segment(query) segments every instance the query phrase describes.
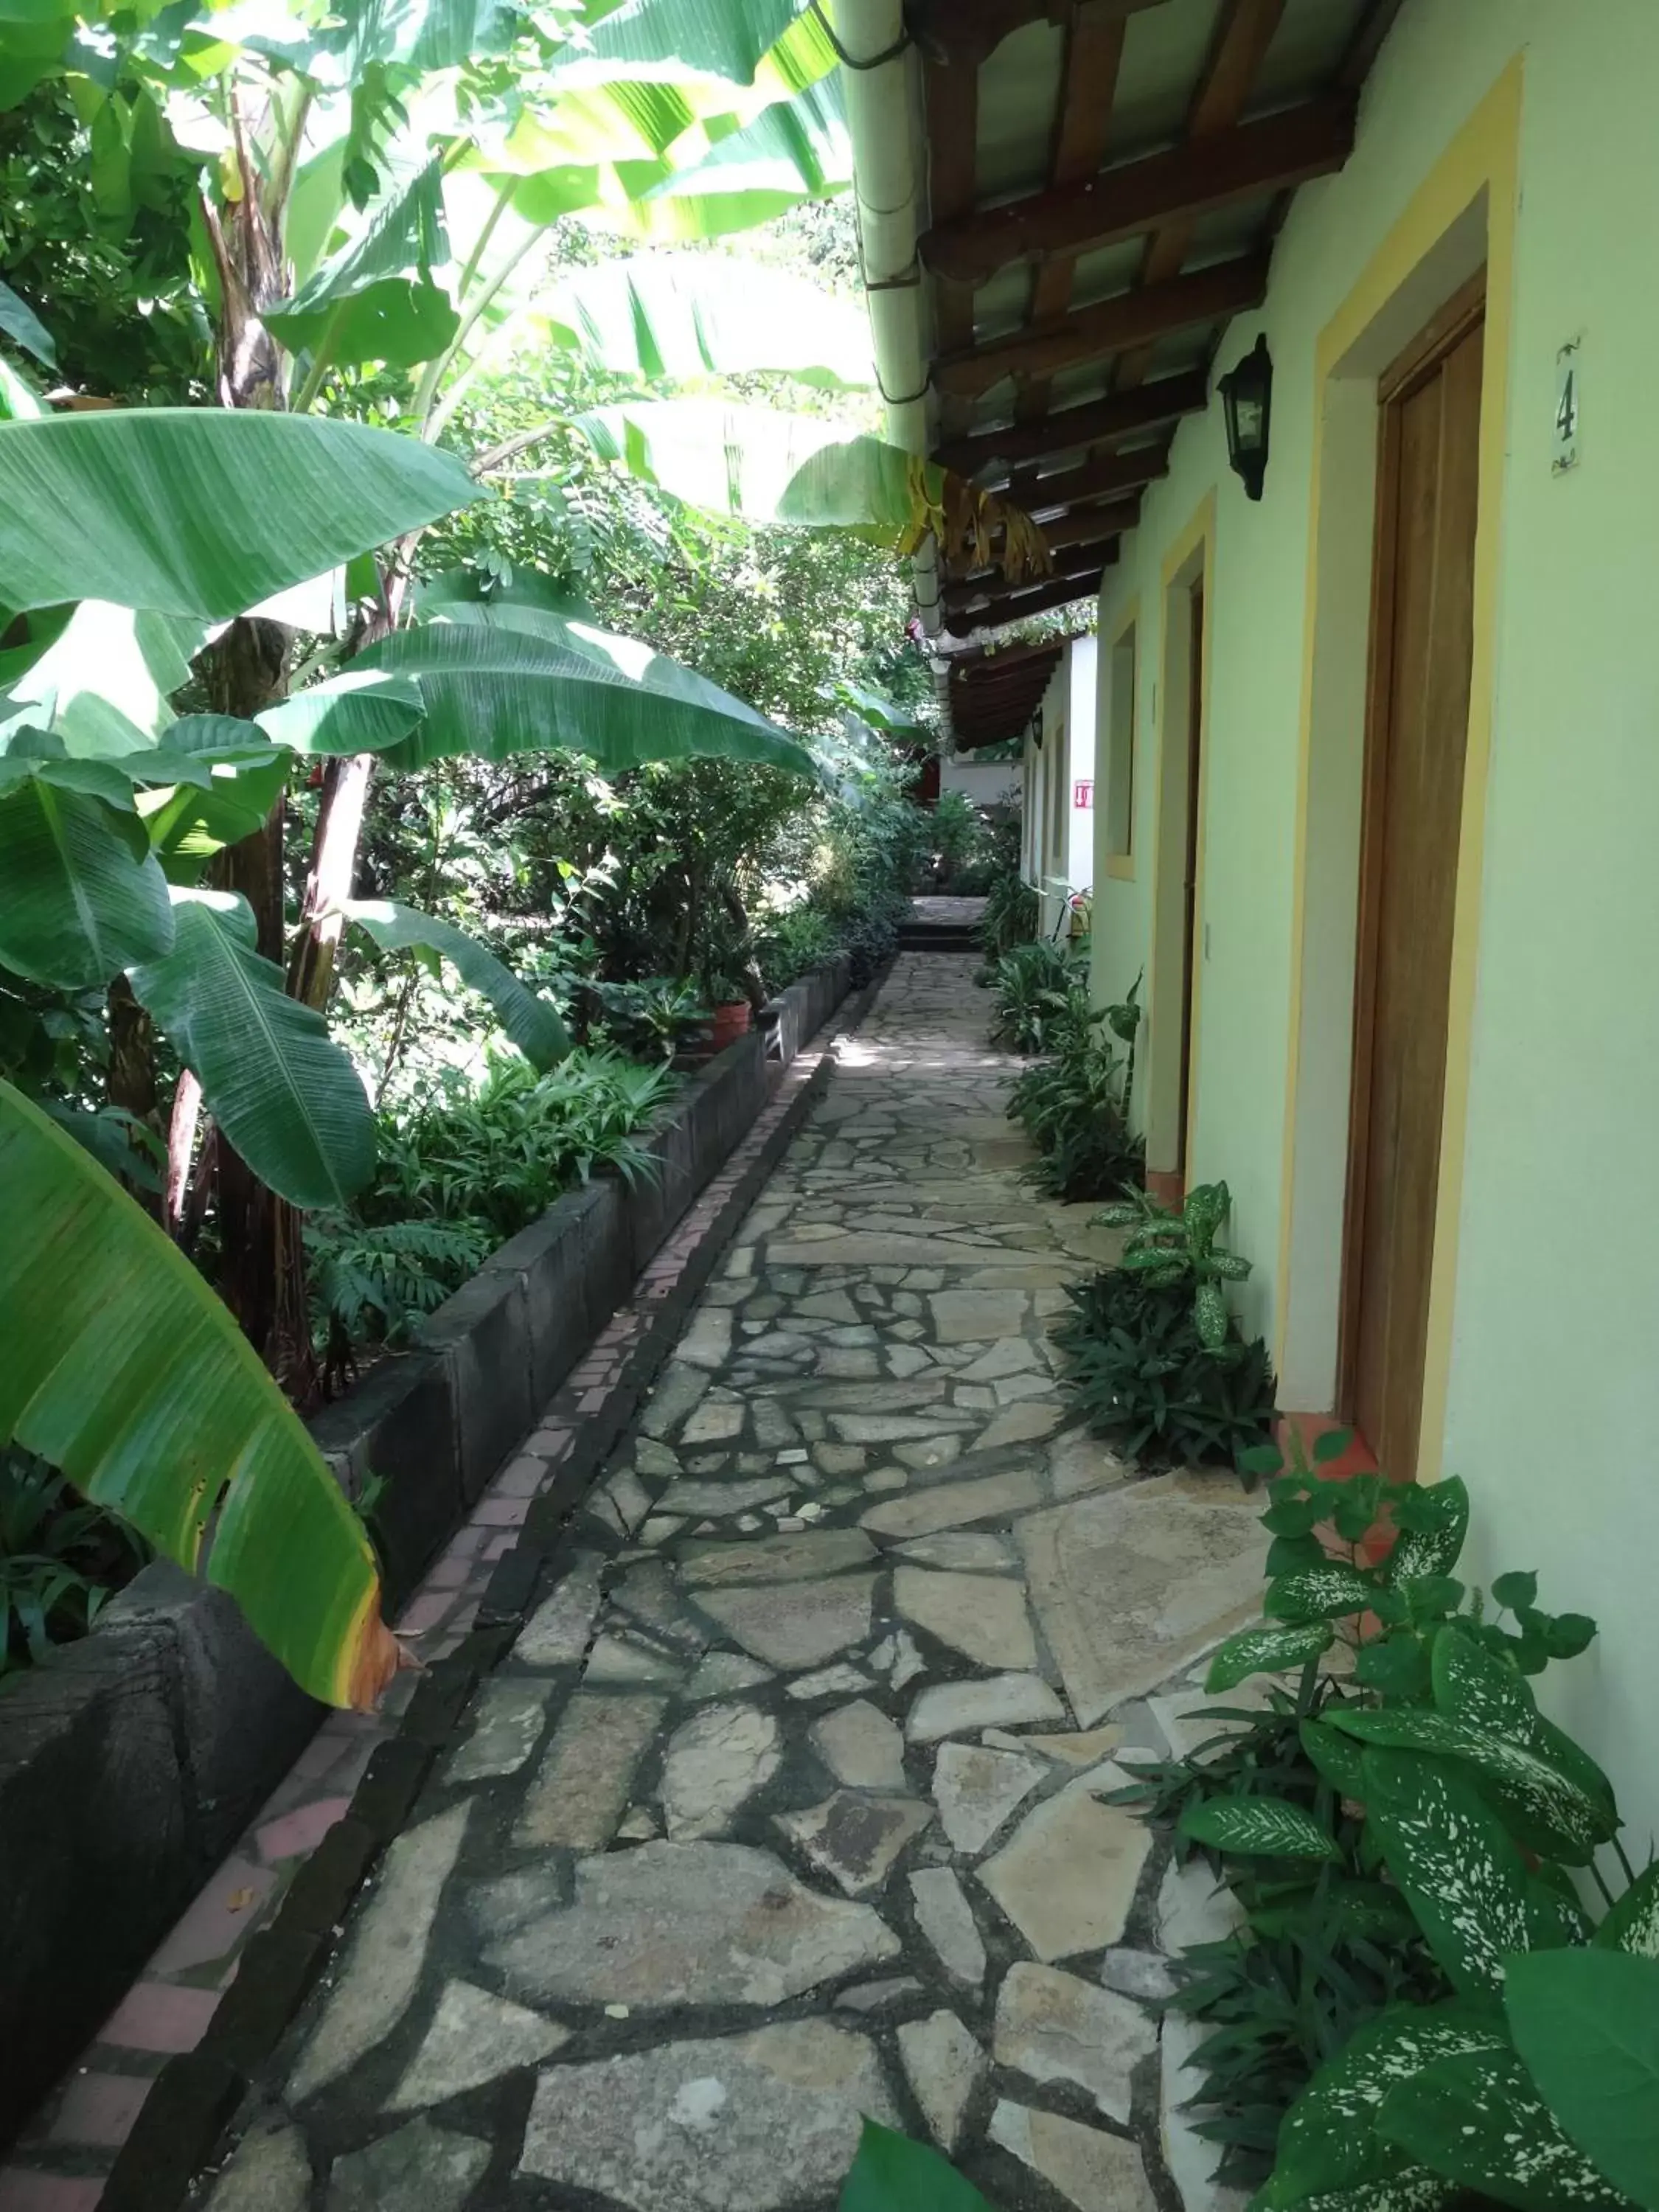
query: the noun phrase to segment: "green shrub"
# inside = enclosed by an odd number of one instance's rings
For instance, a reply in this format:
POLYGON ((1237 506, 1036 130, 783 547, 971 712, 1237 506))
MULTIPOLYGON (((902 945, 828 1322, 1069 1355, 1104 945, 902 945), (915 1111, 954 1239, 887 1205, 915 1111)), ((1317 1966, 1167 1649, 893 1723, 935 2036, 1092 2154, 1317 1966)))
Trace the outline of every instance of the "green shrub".
POLYGON ((605 1036, 629 1058, 642 1061, 666 1061, 710 1026, 708 1008, 696 985, 688 979, 659 975, 636 981, 615 983, 594 982, 585 987, 598 1006, 605 1036))
POLYGON ((1097 1218, 1102 1224, 1131 1229, 1120 1264, 1124 1270, 1139 1275, 1150 1289, 1176 1291, 1191 1297, 1194 1322, 1201 1343, 1211 1351, 1219 1350, 1228 1340, 1229 1321, 1223 1285, 1249 1277, 1250 1262, 1218 1248, 1216 1240, 1231 1207, 1228 1186, 1224 1182, 1194 1187, 1177 1212, 1143 1191, 1132 1191, 1124 1200, 1105 1207, 1097 1218))
POLYGON ((1138 1181, 1144 1170, 1144 1147, 1122 1120, 1122 1065, 1100 1036, 1085 1028, 1065 1036, 1059 1052, 1022 1073, 1011 1090, 1007 1113, 1023 1126, 1039 1150, 1039 1158, 1028 1173, 1045 1194, 1067 1200, 1104 1198, 1138 1181))
POLYGON ((757 953, 769 992, 775 995, 805 975, 833 959, 842 948, 842 938, 830 917, 808 902, 786 911, 757 933, 757 953))
POLYGON ((435 1222, 410 1220, 367 1225, 348 1215, 315 1215, 304 1223, 314 1335, 331 1389, 337 1386, 354 1364, 356 1348, 366 1343, 404 1344, 415 1317, 434 1310, 477 1270, 498 1240, 490 1226, 481 1221, 435 1222))
POLYGON ((1206 1680, 1217 1695, 1265 1673, 1297 1680, 1223 1743, 1142 1769, 1128 1797, 1223 1870, 1243 1915, 1237 1937, 1193 1950, 1180 2005, 1214 2029, 1195 2053, 1193 2101, 1215 2109, 1200 2130, 1224 2145, 1223 2180, 1263 2186, 1253 2202, 1263 2212, 1371 2212, 1382 2206, 1617 2207, 1659 2200, 1659 1866, 1636 1875, 1622 1847, 1612 1785, 1579 1746, 1540 1715, 1527 1677, 1585 1650, 1595 1624, 1539 1610, 1534 1575, 1500 1575, 1486 1600, 1455 1576, 1470 1511, 1461 1480, 1421 1488, 1369 1474, 1331 1484, 1317 1470, 1349 1442, 1336 1433, 1286 1468, 1273 1446, 1252 1455, 1254 1472, 1269 1474, 1267 1624, 1231 1637, 1213 1655, 1206 1680), (1588 1874, 1610 1906, 1593 1931, 1575 1878, 1588 1874), (1610 1847, 1628 1885, 1616 1900, 1596 1861, 1610 1847), (1378 1560, 1378 1524, 1393 1545, 1378 1560))
POLYGON ((1036 890, 1022 880, 1016 864, 994 878, 987 886, 985 908, 979 925, 979 940, 989 963, 994 963, 1012 948, 1036 939, 1041 906, 1036 890))
POLYGON ((562 1193, 606 1169, 632 1181, 650 1170, 650 1158, 635 1141, 635 1134, 672 1092, 677 1079, 665 1067, 638 1065, 611 1051, 578 1051, 540 1077, 521 1059, 493 1060, 484 1083, 475 1090, 452 1081, 435 1101, 404 1126, 381 1129, 382 1164, 373 1193, 373 1213, 380 1219, 419 1214, 441 1221, 486 1222, 503 1241, 533 1219, 562 1193))
POLYGON ((0 1678, 19 1666, 39 1662, 52 1645, 76 1638, 90 1629, 104 1603, 146 1561, 149 1553, 143 1539, 120 1518, 77 1498, 61 1473, 30 1454, 0 1449, 0 1678))
POLYGON ((1148 1468, 1188 1462, 1237 1463, 1240 1453, 1261 1443, 1274 1415, 1274 1377, 1264 1340, 1244 1341, 1233 1328, 1219 1347, 1205 1345, 1199 1333, 1189 1290, 1151 1286, 1137 1273, 1115 1267, 1067 1290, 1074 1309, 1054 1331, 1067 1363, 1066 1379, 1091 1429, 1107 1438, 1120 1453, 1148 1468))
POLYGON ((1068 1042, 1087 1035, 1091 1020, 1084 964, 1067 947, 1047 939, 1016 946, 999 959, 990 978, 994 1006, 992 1036, 1024 1054, 1058 1051, 1068 1042))

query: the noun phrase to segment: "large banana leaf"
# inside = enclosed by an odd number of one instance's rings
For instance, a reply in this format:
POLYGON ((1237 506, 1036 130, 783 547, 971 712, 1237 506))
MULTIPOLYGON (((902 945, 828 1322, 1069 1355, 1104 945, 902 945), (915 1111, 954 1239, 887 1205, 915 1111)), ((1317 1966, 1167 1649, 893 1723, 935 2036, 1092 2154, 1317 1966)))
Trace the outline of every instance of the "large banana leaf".
POLYGON ((504 1032, 539 1072, 545 1072, 570 1053, 573 1043, 556 1010, 546 1000, 538 997, 486 948, 454 926, 394 901, 355 900, 345 904, 345 915, 385 951, 416 950, 440 957, 453 967, 465 984, 487 999, 500 1018, 504 1032))
POLYGON ((555 82, 595 82, 620 78, 676 82, 690 75, 711 76, 744 86, 753 84, 778 42, 788 40, 785 52, 772 66, 798 71, 821 45, 829 56, 823 67, 834 66, 834 53, 815 21, 796 25, 805 0, 622 0, 622 3, 556 58, 555 82))
POLYGON ((759 522, 860 531, 908 552, 931 530, 949 556, 970 555, 1015 578, 1045 570, 1048 558, 1036 528, 1022 511, 979 491, 964 479, 876 436, 847 437, 842 427, 817 417, 699 398, 631 402, 595 410, 572 419, 601 456, 689 504, 759 522), (991 543, 999 531, 1004 541, 994 555, 991 543))
POLYGON ((793 98, 771 105, 737 131, 695 148, 690 133, 677 143, 674 166, 658 179, 641 185, 627 209, 608 217, 614 226, 662 240, 720 236, 771 220, 805 200, 830 197, 850 186, 853 175, 852 148, 839 73, 808 87, 793 98))
POLYGON ((0 604, 17 611, 90 598, 179 614, 229 618, 287 587, 484 495, 456 459, 412 438, 329 419, 253 410, 131 409, 0 422, 0 604))
POLYGON ((27 304, 5 284, 0 281, 0 331, 46 367, 55 370, 57 362, 54 344, 47 330, 27 304))
POLYGON ((455 337, 460 320, 447 291, 433 281, 432 271, 451 259, 444 210, 442 161, 435 156, 409 181, 393 185, 371 210, 361 234, 314 274, 292 298, 265 310, 263 319, 284 346, 338 363, 380 361, 393 368, 408 368, 436 358, 455 337))
MULTIPOLYGON (((44 760, 28 763, 29 773, 0 787, 0 963, 39 982, 71 989, 98 988, 132 962, 166 956, 174 941, 174 926, 163 872, 150 853, 144 827, 132 810, 131 788, 106 763, 44 760), (106 791, 85 788, 90 776, 112 779, 106 791)), ((0 764, 15 771, 23 764, 8 753, 0 764)))
POLYGON ((807 777, 817 774, 811 755, 752 707, 641 643, 533 607, 456 605, 443 611, 446 617, 395 635, 364 653, 357 665, 417 679, 424 702, 423 720, 385 756, 397 767, 411 769, 460 753, 498 760, 520 750, 566 750, 587 755, 609 775, 652 761, 711 755, 763 763, 807 777))
POLYGON ((276 743, 295 752, 335 756, 384 750, 410 732, 422 715, 422 700, 420 687, 412 678, 393 676, 363 665, 361 660, 335 676, 261 712, 258 727, 276 743))
POLYGON ((369 1545, 324 1460, 229 1314, 191 1263, 72 1138, 15 1090, 0 1082, 0 1434, 58 1466, 82 1494, 124 1516, 179 1565, 198 1569, 204 1532, 220 1508, 206 1577, 234 1595, 255 1631, 305 1690, 331 1704, 369 1708, 397 1666, 397 1648, 380 1618, 380 1591, 369 1545))
POLYGON ((172 952, 131 969, 131 988, 201 1082, 204 1103, 230 1144, 261 1181, 298 1207, 339 1207, 369 1181, 375 1167, 375 1125, 362 1085, 348 1056, 329 1038, 324 1017, 285 993, 282 971, 257 951, 254 918, 245 900, 234 893, 173 889, 176 939, 172 952))
POLYGON ((817 386, 868 386, 875 380, 868 320, 862 307, 837 298, 806 279, 741 258, 686 253, 610 262, 563 277, 547 297, 544 313, 556 336, 608 370, 653 380, 779 370, 817 386))
POLYGON ((0 657, 0 674, 12 701, 40 708, 39 720, 63 738, 68 751, 87 756, 125 754, 150 742, 173 717, 167 697, 187 683, 191 659, 207 635, 202 620, 88 599, 72 608, 53 608, 34 615, 31 642, 0 657))

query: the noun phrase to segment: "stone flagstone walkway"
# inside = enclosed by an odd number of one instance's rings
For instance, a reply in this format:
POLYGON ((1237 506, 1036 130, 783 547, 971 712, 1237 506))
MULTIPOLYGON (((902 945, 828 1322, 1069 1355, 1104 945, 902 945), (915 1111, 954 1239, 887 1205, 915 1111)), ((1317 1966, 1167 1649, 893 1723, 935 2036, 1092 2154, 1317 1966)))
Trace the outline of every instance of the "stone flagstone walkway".
POLYGON ((1124 1781, 1119 1752, 1191 1746, 1203 1651, 1255 1610, 1263 1557, 1255 1504, 1224 1474, 1135 1480, 1070 1421, 1047 1333, 1067 1283, 1111 1253, 1085 1208, 1042 1203, 1019 1177, 1025 1150, 1002 1111, 1013 1064, 991 1052, 969 957, 904 957, 696 1312, 641 1419, 580 1520, 577 1551, 465 1717, 454 1746, 349 1925, 337 1967, 292 2033, 272 2099, 204 2194, 213 2212, 830 2212, 866 2112, 937 2141, 1006 2212, 1212 2212, 1211 2158, 1179 2111, 1192 2030, 1161 2011, 1170 1984, 1159 1951, 1218 1931, 1208 1877, 1169 1872, 1146 1829, 1104 1796, 1124 1781))

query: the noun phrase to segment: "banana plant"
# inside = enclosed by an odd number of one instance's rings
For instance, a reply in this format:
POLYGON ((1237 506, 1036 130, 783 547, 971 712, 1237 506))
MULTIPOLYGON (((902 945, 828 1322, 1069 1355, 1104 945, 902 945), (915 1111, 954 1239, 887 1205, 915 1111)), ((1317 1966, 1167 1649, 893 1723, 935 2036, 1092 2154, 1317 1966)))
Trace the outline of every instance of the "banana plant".
POLYGON ((0 1081, 0 1435, 58 1467, 84 1497, 120 1516, 183 1567, 204 1575, 235 1598, 252 1628, 305 1690, 335 1705, 371 1708, 398 1664, 398 1648, 380 1619, 379 1580, 366 1534, 306 1430, 224 1307, 184 1255, 70 1136, 10 1085, 0 1081))

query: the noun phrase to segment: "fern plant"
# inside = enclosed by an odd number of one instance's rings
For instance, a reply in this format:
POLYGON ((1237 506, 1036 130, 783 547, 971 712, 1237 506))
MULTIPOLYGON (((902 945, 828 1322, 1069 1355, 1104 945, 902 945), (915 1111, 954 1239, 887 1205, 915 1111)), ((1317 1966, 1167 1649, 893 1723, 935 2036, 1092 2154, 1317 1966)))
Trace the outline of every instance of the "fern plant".
POLYGON ((444 1223, 410 1220, 369 1226, 346 1216, 313 1216, 304 1231, 314 1308, 326 1362, 334 1370, 349 1361, 350 1346, 367 1339, 394 1346, 405 1341, 412 1317, 434 1310, 479 1267, 497 1240, 483 1222, 444 1223))

